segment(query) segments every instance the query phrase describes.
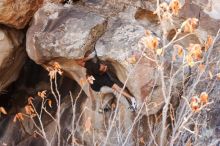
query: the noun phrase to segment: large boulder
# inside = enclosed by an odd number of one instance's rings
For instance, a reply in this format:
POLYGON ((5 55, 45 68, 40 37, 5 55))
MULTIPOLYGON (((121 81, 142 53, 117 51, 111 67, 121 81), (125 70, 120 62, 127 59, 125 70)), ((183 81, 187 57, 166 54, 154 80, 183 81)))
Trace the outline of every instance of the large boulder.
MULTIPOLYGON (((106 19, 100 15, 94 12, 90 12, 84 8, 77 6, 66 5, 64 6, 48 3, 43 7, 39 9, 34 18, 32 25, 28 30, 27 34, 26 49, 29 56, 34 61, 39 64, 48 64, 49 61, 52 65, 56 60, 60 65, 65 74, 75 80, 80 84, 81 80, 85 80, 85 69, 84 69, 75 63, 74 59, 78 59, 83 57, 86 51, 93 49, 96 41, 103 33, 106 27, 106 19)), ((88 84, 83 89, 89 96, 88 84)))
MULTIPOLYGON (((155 62, 152 61, 144 57, 141 54, 141 49, 138 44, 138 43, 145 33, 145 28, 141 25, 134 19, 137 9, 133 7, 129 7, 125 12, 119 14, 119 17, 116 17, 108 22, 108 29, 104 35, 98 40, 95 47, 97 52, 97 55, 104 60, 112 62, 112 64, 115 68, 116 72, 115 72, 121 81, 126 84, 126 85, 134 96, 137 97, 138 103, 140 105, 146 101, 149 103, 149 109, 148 114, 154 114, 160 109, 163 104, 163 100, 160 83, 157 80, 158 76, 157 75, 157 70, 155 62), (137 62, 141 55, 142 59, 136 64, 132 64, 129 60, 134 57, 137 62), (151 96, 150 94, 152 90, 153 91, 151 96)), ((153 55, 151 50, 147 49, 145 51, 150 58, 156 57, 153 55)))
POLYGON ((24 35, 22 32, 12 29, 7 28, 5 27, 1 27, 0 30, 0 91, 4 90, 9 84, 16 80, 23 65, 25 60, 26 55, 25 50, 23 43, 24 35))
POLYGON ((27 42, 26 44, 29 57, 39 64, 50 60, 54 58, 62 58, 73 59, 82 58, 86 51, 92 49, 95 42, 98 38, 104 31, 106 23, 106 19, 100 15, 92 12, 87 11, 82 8, 75 6, 66 5, 66 6, 55 5, 50 3, 39 9, 35 15, 31 26, 28 30, 27 35, 27 42))

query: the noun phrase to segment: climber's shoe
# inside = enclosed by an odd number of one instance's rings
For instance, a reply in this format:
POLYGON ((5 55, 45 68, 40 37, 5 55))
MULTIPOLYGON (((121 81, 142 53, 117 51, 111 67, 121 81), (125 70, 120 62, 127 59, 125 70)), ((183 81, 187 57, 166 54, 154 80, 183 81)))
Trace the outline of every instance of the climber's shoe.
POLYGON ((135 112, 137 109, 137 103, 135 98, 133 96, 131 99, 131 104, 129 108, 132 112, 135 112))

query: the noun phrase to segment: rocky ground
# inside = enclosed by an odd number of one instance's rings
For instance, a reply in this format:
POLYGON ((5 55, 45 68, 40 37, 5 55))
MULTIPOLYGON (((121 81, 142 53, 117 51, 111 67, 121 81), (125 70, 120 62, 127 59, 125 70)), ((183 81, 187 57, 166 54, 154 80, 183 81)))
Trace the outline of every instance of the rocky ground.
MULTIPOLYGON (((32 146, 49 145, 36 131, 40 130, 35 127, 40 124, 37 118, 33 118, 37 125, 29 118, 21 119, 13 123, 16 113, 25 113, 25 107, 28 103, 28 97, 33 96, 37 112, 41 110, 41 98, 37 95, 39 91, 47 90, 47 97, 52 103, 52 109, 50 104, 46 107, 53 117, 57 117, 57 108, 52 88, 57 88, 55 95, 61 96, 60 113, 60 130, 61 136, 57 140, 57 123, 51 117, 44 113, 41 118, 46 135, 51 145, 106 145, 168 145, 220 145, 219 91, 220 83, 218 79, 219 65, 219 36, 209 51, 205 53, 203 63, 208 60, 204 73, 199 72, 197 67, 188 67, 177 75, 171 88, 171 93, 167 87, 166 94, 172 98, 168 101, 164 93, 164 88, 169 86, 171 81, 168 77, 182 65, 180 59, 173 63, 172 54, 172 45, 167 47, 168 53, 164 55, 163 62, 164 82, 160 80, 160 69, 154 60, 158 59, 150 48, 146 48, 144 54, 148 57, 143 57, 140 41, 146 34, 145 30, 149 30, 161 40, 159 46, 164 46, 172 40, 182 22, 187 18, 196 17, 200 23, 194 33, 181 39, 178 43, 185 48, 192 44, 204 44, 209 34, 214 38, 219 33, 220 23, 220 2, 216 0, 180 0, 181 7, 179 15, 172 18, 173 22, 169 20, 161 22, 159 17, 155 13, 157 6, 157 0, 78 0, 72 1, 50 0, 27 0, 17 1, 3 0, 0 4, 0 106, 5 108, 7 114, 0 113, 0 145, 32 146), (99 110, 102 105, 103 97, 98 93, 91 91, 88 84, 82 83, 85 79, 85 69, 76 64, 75 60, 82 58, 88 50, 96 50, 98 57, 109 64, 113 76, 117 76, 117 80, 125 84, 129 91, 137 98, 139 112, 134 113, 127 110, 128 104, 123 100, 117 105, 119 110, 100 114, 99 110), (198 94, 205 91, 209 93, 209 105, 197 113, 192 112, 187 103, 193 95, 198 94), (53 67, 55 63, 59 63, 59 67, 63 72, 62 76, 58 75, 56 84, 52 83, 45 68, 53 67), (164 114, 169 116, 165 119, 166 131, 161 144, 161 134, 164 114), (188 124, 183 124, 185 119, 188 118, 188 124), (167 29, 164 35, 162 25, 167 29), (166 104, 170 111, 166 114, 166 104), (95 102, 90 96, 95 96, 95 102), (179 137, 172 141, 175 136, 179 137)), ((181 32, 178 39, 186 34, 181 32)), ((114 95, 106 95, 106 98, 111 97, 114 95)), ((165 0, 167 4, 172 0, 165 0)))

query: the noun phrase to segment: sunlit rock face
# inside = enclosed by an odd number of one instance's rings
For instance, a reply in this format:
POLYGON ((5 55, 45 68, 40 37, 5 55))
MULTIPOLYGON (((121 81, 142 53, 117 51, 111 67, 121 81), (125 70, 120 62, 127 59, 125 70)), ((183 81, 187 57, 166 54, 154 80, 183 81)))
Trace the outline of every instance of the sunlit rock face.
MULTIPOLYGON (((59 62, 62 68, 68 76, 74 79, 80 84, 80 80, 85 78, 85 70, 74 62, 74 59, 78 59, 83 57, 86 51, 95 49, 99 58, 111 63, 115 69, 115 72, 118 77, 128 88, 137 99, 139 104, 147 101, 151 107, 149 109, 148 113, 153 114, 159 111, 164 103, 161 88, 161 84, 158 79, 158 69, 154 62, 142 56, 142 57, 136 66, 129 61, 133 56, 137 62, 141 56, 142 50, 138 44, 139 40, 144 36, 146 27, 160 37, 161 33, 158 23, 158 18, 154 15, 152 11, 145 11, 131 6, 125 9, 124 11, 117 14, 107 20, 97 9, 94 13, 86 7, 77 6, 48 4, 38 10, 34 17, 30 27, 27 33, 26 49, 29 57, 39 64, 51 64, 56 61, 59 62)), ((192 35, 179 42, 182 46, 186 47, 191 43, 201 43, 196 35, 192 35)), ((155 57, 152 50, 145 50, 149 58, 153 58, 155 57)), ((167 57, 165 72, 169 72, 169 55, 167 57)), ((88 1, 93 4, 101 5, 99 1, 88 1)), ((205 41, 207 33, 204 36, 199 29, 198 34, 202 34, 205 41)), ((89 95, 88 86, 84 89, 88 96, 89 95)), ((112 2, 107 2, 113 6, 112 2)))
MULTIPOLYGON (((141 114, 146 115, 151 115, 157 113, 161 110, 164 104, 162 89, 157 67, 154 61, 155 54, 150 49, 146 49, 147 58, 142 56, 142 49, 138 42, 145 34, 145 28, 155 32, 155 36, 161 37, 162 32, 158 20, 157 16, 153 13, 156 7, 156 1, 153 0, 142 3, 141 1, 132 1, 128 0, 110 1, 104 2, 100 0, 88 0, 80 5, 66 5, 64 6, 52 4, 46 4, 36 12, 30 25, 27 32, 26 49, 29 57, 37 63, 44 66, 51 65, 55 62, 59 63, 64 74, 75 80, 82 88, 89 97, 84 100, 80 109, 85 110, 81 117, 82 119, 77 130, 79 138, 85 131, 85 126, 88 120, 91 122, 93 133, 85 133, 84 137, 86 140, 82 143, 85 145, 93 142, 95 136, 97 143, 103 143, 106 130, 106 119, 109 120, 110 114, 108 113, 101 115, 98 111, 101 106, 101 98, 98 93, 92 92, 96 99, 95 104, 91 99, 91 94, 87 85, 82 85, 82 79, 85 80, 85 69, 76 64, 75 60, 83 57, 86 51, 96 49, 97 54, 100 59, 110 62, 115 69, 115 73, 122 82, 126 84, 131 93, 136 97, 139 105, 146 101, 147 106, 141 114), (131 59, 135 62, 139 64, 132 63, 131 59), (148 8, 145 10, 142 8, 148 8)), ((196 34, 193 34, 185 38, 178 43, 186 49, 190 43, 204 43, 208 34, 215 35, 219 27, 218 20, 213 19, 214 17, 203 12, 199 5, 185 1, 180 1, 183 6, 181 10, 180 17, 176 17, 178 23, 171 26, 169 20, 166 24, 168 32, 173 29, 178 29, 182 22, 183 18, 194 17, 198 18, 200 22, 199 28, 196 30, 196 34)), ((131 127, 134 116, 127 108, 129 103, 120 104, 119 111, 119 115, 118 123, 114 124, 112 132, 108 144, 122 145, 122 141, 116 141, 113 137, 118 134, 117 127, 118 126, 125 131, 131 127)), ((170 67, 170 61, 174 58, 168 53, 165 60, 164 73, 169 75, 170 67)), ((181 94, 181 89, 174 83, 174 102, 179 102, 181 94)), ((142 126, 137 128, 141 134, 147 133, 143 130, 148 130, 147 123, 142 118, 140 122, 142 126)), ((48 126, 47 132, 50 134, 54 132, 52 128, 54 123, 52 121, 48 126)), ((135 145, 135 137, 129 138, 127 144, 135 145)), ((65 105, 61 108, 68 113, 71 107, 65 105)), ((215 129, 217 134, 219 132, 217 127, 219 122, 212 124, 215 129)), ((174 66, 173 70, 177 70, 181 62, 177 62, 174 66)), ((182 84, 182 73, 176 82, 182 84)), ((66 126, 71 122, 65 119, 69 119, 64 115, 64 119, 66 126)), ((214 114, 212 120, 217 118, 214 114)), ((172 36, 166 39, 172 40, 172 36)), ((172 45, 168 49, 173 50, 172 45)), ((71 130, 71 127, 67 126, 67 129, 71 130)), ((217 111, 212 112, 216 115, 217 111)), ((179 38, 184 35, 182 33, 179 38)))
POLYGON ((0 91, 4 90, 9 84, 16 80, 22 67, 25 60, 26 55, 24 45, 22 44, 24 40, 24 35, 22 32, 4 27, 0 27, 0 91))
MULTIPOLYGON (((160 109, 163 104, 163 99, 162 97, 160 83, 157 83, 157 88, 152 94, 153 96, 148 97, 149 93, 154 87, 152 83, 156 82, 156 69, 152 61, 142 58, 139 63, 131 73, 129 73, 134 66, 128 60, 133 56, 135 56, 137 60, 141 55, 141 50, 138 45, 139 40, 144 36, 145 28, 134 19, 137 9, 135 8, 129 8, 126 12, 128 13, 122 13, 106 21, 106 19, 102 16, 93 12, 86 11, 79 7, 71 6, 60 6, 52 4, 48 4, 38 10, 34 17, 33 22, 27 33, 26 49, 29 56, 32 59, 37 63, 41 64, 55 61, 59 62, 62 68, 65 72, 79 83, 81 78, 85 78, 85 70, 74 63, 74 59, 82 58, 86 51, 96 49, 97 55, 102 59, 111 63, 116 70, 116 74, 123 83, 126 83, 126 85, 131 92, 137 99, 140 104, 146 100, 150 103, 154 103, 155 108, 150 108, 149 114, 155 113, 160 109), (126 81, 127 77, 129 78, 128 82, 126 81), (145 81, 141 77, 146 78, 145 81)), ((153 55, 151 51, 146 51, 149 55, 153 55)))
POLYGON ((23 0, 19 1, 3 0, 0 3, 0 23, 2 23, 9 26, 14 27, 18 29, 24 28, 26 25, 30 20, 33 15, 42 4, 43 2, 43 0, 23 0))
MULTIPOLYGON (((106 135, 105 131, 106 125, 111 126, 108 122, 111 113, 106 113, 106 117, 98 112, 100 107, 102 107, 102 97, 100 93, 92 92, 93 95, 96 101, 94 103, 91 99, 91 91, 89 91, 88 84, 82 85, 81 80, 86 78, 85 69, 76 64, 74 59, 82 58, 87 50, 91 50, 96 49, 97 54, 100 59, 110 62, 113 66, 115 70, 115 73, 122 82, 126 84, 131 93, 137 98, 138 104, 138 108, 141 108, 142 102, 147 101, 148 106, 148 110, 141 114, 149 115, 157 113, 161 108, 164 103, 162 95, 160 82, 157 82, 156 77, 157 79, 155 64, 143 57, 135 68, 133 72, 129 73, 135 65, 130 63, 128 60, 133 55, 138 59, 141 55, 141 49, 138 45, 139 40, 144 36, 145 32, 144 26, 135 20, 135 15, 138 8, 132 7, 127 9, 125 13, 121 13, 117 16, 107 19, 99 13, 89 11, 86 6, 83 8, 79 6, 61 6, 49 4, 38 10, 33 19, 33 21, 27 33, 26 49, 29 57, 39 64, 46 65, 58 62, 64 72, 64 74, 77 81, 87 95, 88 97, 82 105, 81 110, 85 111, 82 115, 82 120, 77 131, 79 133, 85 132, 85 126, 88 120, 91 122, 93 133, 85 133, 83 144, 92 143, 92 134, 98 142, 102 144, 104 143, 105 139, 101 138, 106 135), (152 88, 154 89, 151 95, 152 88), (128 77, 128 83, 126 80, 128 77)), ((119 120, 116 124, 122 129, 127 129, 131 126, 134 119, 134 114, 128 110, 128 102, 123 99, 119 104, 119 115, 116 120, 119 120)), ((120 145, 120 143, 115 141, 113 137, 117 134, 118 130, 117 126, 113 126, 107 144, 111 144, 120 145)), ((128 141, 126 145, 134 145, 135 141, 133 137, 128 137, 128 141)), ((150 50, 146 51, 148 55, 153 58, 154 56, 150 50)), ((140 128, 144 131, 148 129, 144 124, 140 128)), ((111 94, 109 98, 113 98, 111 94)))

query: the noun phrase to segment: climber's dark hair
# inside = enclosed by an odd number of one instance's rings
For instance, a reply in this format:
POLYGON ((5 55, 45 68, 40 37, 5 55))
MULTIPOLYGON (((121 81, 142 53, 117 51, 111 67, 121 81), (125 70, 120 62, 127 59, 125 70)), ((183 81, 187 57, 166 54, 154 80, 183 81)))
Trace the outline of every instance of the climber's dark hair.
POLYGON ((94 58, 90 59, 91 60, 95 63, 100 62, 100 60, 97 55, 95 48, 93 49, 91 49, 85 52, 84 57, 88 57, 91 53, 95 52, 95 54, 96 54, 94 58))

